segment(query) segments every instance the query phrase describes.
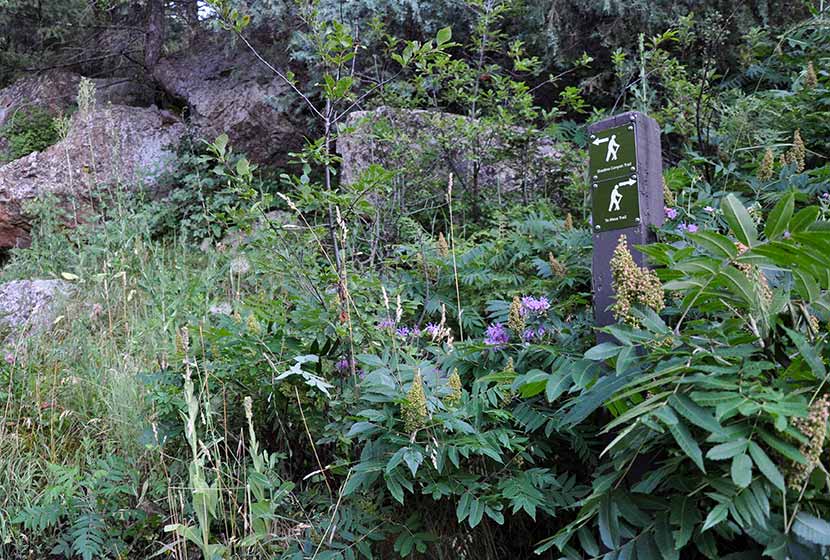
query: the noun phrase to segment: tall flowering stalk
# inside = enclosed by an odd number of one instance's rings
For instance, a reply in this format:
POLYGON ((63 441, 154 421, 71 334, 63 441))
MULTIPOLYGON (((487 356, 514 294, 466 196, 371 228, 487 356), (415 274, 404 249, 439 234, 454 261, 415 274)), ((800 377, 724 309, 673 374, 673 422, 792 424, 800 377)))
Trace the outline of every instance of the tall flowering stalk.
POLYGON ((807 442, 801 445, 800 451, 807 459, 806 464, 794 463, 790 472, 789 483, 791 488, 798 490, 805 484, 818 464, 824 448, 828 417, 830 413, 830 398, 826 394, 812 404, 807 418, 794 418, 794 425, 808 438, 807 442))
POLYGON ((419 430, 425 426, 428 416, 425 393, 423 385, 423 380, 420 372, 416 372, 412 382, 410 390, 407 393, 406 398, 401 404, 401 412, 403 417, 405 429, 409 433, 413 433, 419 430))
POLYGON ((659 313, 665 306, 663 287, 656 275, 651 270, 637 266, 628 248, 625 235, 621 235, 610 263, 612 274, 612 282, 617 299, 611 308, 616 318, 633 326, 637 326, 638 322, 631 314, 632 307, 636 304, 644 305, 659 313))

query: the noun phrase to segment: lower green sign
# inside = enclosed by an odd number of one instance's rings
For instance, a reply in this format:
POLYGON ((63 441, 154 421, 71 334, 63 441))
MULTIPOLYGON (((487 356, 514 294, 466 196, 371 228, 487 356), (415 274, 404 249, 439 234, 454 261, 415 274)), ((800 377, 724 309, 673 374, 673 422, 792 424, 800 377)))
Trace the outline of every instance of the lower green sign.
POLYGON ((640 223, 638 184, 636 174, 592 183, 592 214, 594 232, 606 231, 636 226, 640 223))

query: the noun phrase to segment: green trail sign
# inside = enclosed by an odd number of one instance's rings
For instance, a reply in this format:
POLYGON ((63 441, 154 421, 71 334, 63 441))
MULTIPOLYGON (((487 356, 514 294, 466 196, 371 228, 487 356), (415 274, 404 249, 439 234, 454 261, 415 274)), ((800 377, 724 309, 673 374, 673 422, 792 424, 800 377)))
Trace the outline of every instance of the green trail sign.
POLYGON ((595 320, 598 327, 614 323, 613 315, 608 308, 613 302, 613 288, 611 280, 610 261, 621 234, 625 236, 636 262, 641 266, 645 265, 645 257, 632 247, 654 241, 651 227, 662 225, 664 218, 660 132, 657 122, 642 113, 630 112, 599 121, 589 127, 589 181, 591 186, 592 206, 593 257, 592 270, 595 320))
POLYGON ((591 135, 589 141, 590 168, 589 173, 593 181, 602 181, 613 178, 629 175, 636 172, 636 140, 633 123, 603 130, 591 135))
POLYGON ((589 172, 592 190, 592 216, 595 231, 607 231, 635 226, 639 221, 639 195, 637 187, 637 148, 634 123, 606 129, 590 135, 589 142, 590 165, 589 172))

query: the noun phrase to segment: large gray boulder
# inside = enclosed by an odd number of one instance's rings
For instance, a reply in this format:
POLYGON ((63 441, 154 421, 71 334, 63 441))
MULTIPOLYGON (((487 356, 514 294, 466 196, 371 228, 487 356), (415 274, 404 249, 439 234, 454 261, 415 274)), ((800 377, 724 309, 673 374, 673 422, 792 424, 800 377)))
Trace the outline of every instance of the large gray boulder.
MULTIPOLYGON (((66 70, 56 69, 22 78, 6 88, 0 90, 0 129, 10 120, 16 112, 37 108, 46 110, 54 115, 65 112, 76 104, 78 89, 82 76, 66 70)), ((137 106, 146 106, 152 103, 152 89, 128 77, 94 78, 97 106, 102 107, 108 104, 119 104, 137 106)))
POLYGON ((40 74, 26 77, 19 80, 8 87, 0 90, 0 128, 18 111, 35 107, 44 109, 55 114, 65 110, 75 102, 80 76, 71 72, 60 70, 52 70, 40 74))
POLYGON ((114 105, 92 111, 86 114, 79 112, 73 115, 68 133, 64 139, 40 152, 36 152, 0 167, 0 249, 4 249, 28 245, 30 226, 24 210, 25 202, 53 194, 68 211, 70 222, 81 218, 91 208, 93 197, 106 187, 114 186, 133 189, 140 187, 154 187, 160 175, 169 168, 175 156, 175 149, 185 130, 184 125, 171 114, 157 109, 114 105))
POLYGON ((286 162, 288 152, 302 146, 304 128, 292 113, 292 107, 296 107, 297 98, 291 88, 269 70, 243 45, 228 47, 226 41, 215 40, 208 34, 196 38, 191 46, 182 52, 161 59, 154 69, 153 74, 158 83, 170 94, 181 99, 188 105, 190 113, 189 123, 195 137, 211 141, 221 134, 226 132, 235 151, 245 153, 249 159, 262 164, 282 165, 286 162))
POLYGON ((18 342, 24 335, 47 331, 52 325, 66 301, 74 292, 74 287, 70 283, 60 280, 35 279, 11 281, 0 284, 0 331, 6 343, 18 342))
POLYGON ((354 112, 346 119, 337 142, 337 150, 342 158, 340 181, 346 184, 354 184, 371 165, 378 165, 393 173, 397 190, 395 197, 405 202, 413 202, 412 197, 436 197, 446 190, 449 173, 453 173, 455 188, 495 200, 504 197, 530 197, 530 193, 556 190, 567 182, 575 167, 574 153, 571 149, 538 132, 517 127, 497 126, 455 114, 422 110, 408 110, 382 107, 372 111, 354 112))

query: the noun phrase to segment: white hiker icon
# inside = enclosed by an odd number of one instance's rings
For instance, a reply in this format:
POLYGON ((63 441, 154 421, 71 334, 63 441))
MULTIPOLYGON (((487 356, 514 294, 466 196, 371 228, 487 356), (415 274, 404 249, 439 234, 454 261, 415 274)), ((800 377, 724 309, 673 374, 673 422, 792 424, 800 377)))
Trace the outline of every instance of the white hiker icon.
POLYGON ((620 203, 623 197, 623 196, 619 191, 619 183, 613 187, 610 198, 610 202, 608 210, 610 212, 616 212, 620 211, 620 203))
POLYGON ((605 161, 608 162, 613 160, 616 161, 618 157, 618 151, 621 145, 617 143, 615 133, 609 139, 607 148, 606 157, 605 161))

